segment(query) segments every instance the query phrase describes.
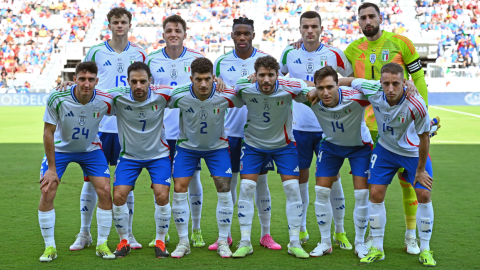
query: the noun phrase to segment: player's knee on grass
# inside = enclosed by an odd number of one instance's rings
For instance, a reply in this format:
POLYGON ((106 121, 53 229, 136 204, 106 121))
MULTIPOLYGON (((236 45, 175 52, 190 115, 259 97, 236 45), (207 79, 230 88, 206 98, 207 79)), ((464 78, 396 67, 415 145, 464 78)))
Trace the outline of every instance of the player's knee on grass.
MULTIPOLYGON (((99 207, 102 202, 108 202, 112 203, 111 188, 109 178, 103 177, 95 177, 89 176, 95 188, 99 201, 99 207)), ((106 208, 101 208, 104 209, 106 208)))
POLYGON ((370 199, 372 203, 382 203, 384 200, 387 186, 381 185, 371 185, 370 192, 370 199))
POLYGON ((130 192, 132 187, 131 186, 121 185, 119 186, 114 186, 113 199, 113 203, 117 206, 121 206, 125 204, 129 193, 130 192))
POLYGON ((418 203, 429 203, 431 200, 431 192, 428 190, 420 188, 415 188, 415 190, 417 198, 418 203))
POLYGON ((160 206, 164 206, 168 204, 169 202, 169 197, 170 187, 165 185, 158 184, 154 184, 153 187, 156 204, 160 206))
POLYGON ((229 192, 230 190, 231 177, 212 176, 212 177, 214 180, 215 185, 217 189, 217 192, 229 192))

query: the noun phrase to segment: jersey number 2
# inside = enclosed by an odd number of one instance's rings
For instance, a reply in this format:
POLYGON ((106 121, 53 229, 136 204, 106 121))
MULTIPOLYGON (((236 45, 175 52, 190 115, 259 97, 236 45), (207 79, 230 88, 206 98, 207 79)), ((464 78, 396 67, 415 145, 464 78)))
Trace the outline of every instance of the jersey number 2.
POLYGON ((200 130, 200 133, 203 134, 208 134, 206 133, 208 132, 203 129, 207 128, 207 122, 202 122, 200 123, 202 126, 200 130))
MULTIPOLYGON (((72 139, 78 139, 80 138, 75 136, 80 133, 80 128, 76 127, 72 129, 75 131, 72 135, 72 139)), ((82 134, 80 134, 85 136, 85 139, 88 139, 89 129, 82 128, 82 134)))

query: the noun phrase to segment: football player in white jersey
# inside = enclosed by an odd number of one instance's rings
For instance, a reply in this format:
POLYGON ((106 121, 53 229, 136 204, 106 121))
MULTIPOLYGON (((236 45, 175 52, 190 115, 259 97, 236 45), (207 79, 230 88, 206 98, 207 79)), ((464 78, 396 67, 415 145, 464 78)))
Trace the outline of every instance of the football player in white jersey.
MULTIPOLYGON (((326 66, 332 66, 338 72, 345 77, 353 72, 352 66, 342 51, 336 48, 324 45, 320 41, 320 37, 323 29, 320 15, 315 11, 307 11, 300 16, 300 32, 302 36, 303 42, 300 49, 296 50, 292 45, 287 46, 282 53, 280 60, 281 69, 280 70, 283 74, 291 77, 308 81, 313 81, 314 72, 319 69, 326 66)), ((293 133, 296 140, 299 160, 300 176, 299 180, 303 206, 302 224, 300 234, 300 242, 305 243, 309 237, 306 225, 307 210, 309 202, 308 187, 309 173, 309 169, 312 163, 313 153, 318 154, 318 147, 322 137, 322 128, 317 121, 310 121, 315 118, 313 113, 306 105, 294 102, 293 105, 293 133)), ((341 183, 340 174, 337 182, 336 180, 331 188, 331 194, 330 198, 335 224, 335 228, 334 241, 343 249, 352 249, 352 245, 348 241, 344 228, 345 204, 345 199, 341 183)))
MULTIPOLYGON (((144 62, 147 54, 143 49, 128 41, 128 33, 131 27, 132 14, 124 8, 119 7, 111 9, 107 15, 109 23, 108 27, 112 32, 112 39, 91 47, 83 61, 92 61, 96 63, 99 70, 98 74, 99 82, 97 85, 97 89, 106 90, 120 86, 127 86, 127 70, 130 64, 134 62, 144 62)), ((85 181, 82 190, 80 200, 81 224, 80 232, 76 237, 76 241, 70 246, 70 250, 79 250, 91 244, 90 227, 94 208, 98 199, 93 186, 89 181, 88 177, 84 177, 85 181)), ((120 151, 120 145, 118 141, 118 134, 115 116, 107 116, 102 119, 99 131, 101 132, 100 137, 104 153, 108 163, 113 166, 116 164, 120 151)), ((128 227, 130 244, 132 248, 137 249, 143 247, 136 240, 132 233, 132 225, 134 210, 134 196, 132 190, 127 198, 127 205, 129 209, 129 223, 128 227)))
MULTIPOLYGON (((368 191, 367 176, 373 144, 370 133, 363 119, 365 109, 370 103, 363 94, 349 87, 338 87, 338 73, 332 66, 326 66, 314 72, 314 80, 316 87, 312 92, 321 101, 310 108, 323 128, 323 139, 320 143, 316 165, 316 183, 315 190, 316 194, 315 211, 321 235, 321 241, 309 255, 316 257, 332 253, 331 233, 332 207, 330 201, 332 184, 337 180, 337 175, 345 159, 348 158, 351 166, 354 186, 355 206, 353 213, 356 236, 355 237, 355 252, 360 259, 367 255, 368 250, 364 243, 364 239, 368 221, 368 191)), ((296 100, 304 98, 302 94, 296 100)))
POLYGON ((117 123, 122 148, 115 174, 113 197, 113 220, 117 231, 120 237, 120 241, 114 253, 118 257, 125 257, 131 250, 128 234, 129 210, 126 204, 127 198, 143 168, 147 169, 150 175, 156 202, 155 207, 156 239, 155 248, 156 258, 163 258, 168 257, 168 252, 165 247, 165 237, 168 231, 171 215, 171 208, 169 202, 171 167, 169 155, 169 148, 164 135, 163 122, 164 109, 170 97, 171 86, 151 85, 151 76, 149 67, 144 62, 136 62, 128 67, 128 80, 129 86, 113 88, 107 92, 112 95, 116 109, 117 123))
MULTIPOLYGON (((238 19, 234 19, 231 36, 235 45, 235 49, 219 57, 215 62, 214 67, 214 71, 217 78, 221 78, 228 86, 234 86, 239 78, 255 73, 254 64, 257 58, 269 55, 253 47, 253 39, 255 38, 254 25, 254 21, 247 18, 242 17, 238 19)), ((247 107, 228 109, 225 121, 225 131, 228 137, 232 164, 232 174, 231 191, 234 206, 237 198, 236 188, 240 169, 240 160, 242 143, 247 116, 247 107)), ((255 195, 255 201, 257 208, 261 226, 261 235, 260 244, 270 249, 280 250, 281 246, 274 241, 270 234, 271 204, 271 199, 270 192, 268 188, 267 177, 268 170, 274 170, 273 161, 269 155, 264 162, 257 183, 255 195)), ((209 246, 209 250, 217 250, 217 242, 209 246)), ((230 244, 232 243, 231 232, 228 239, 230 244)))
POLYGON ((187 190, 192 177, 200 160, 204 159, 215 183, 218 199, 216 215, 219 232, 217 252, 223 258, 232 256, 227 239, 232 222, 233 206, 230 190, 230 184, 232 173, 230 161, 230 153, 228 147, 228 140, 224 132, 224 117, 227 108, 235 106, 239 107, 243 106, 243 101, 234 94, 233 89, 225 89, 223 93, 219 93, 214 82, 213 65, 211 61, 206 58, 198 58, 191 63, 191 84, 187 84, 175 89, 168 104, 169 108, 178 108, 180 112, 179 134, 173 166, 174 190, 172 206, 172 210, 180 241, 171 256, 179 259, 190 252, 190 245, 188 237, 189 208, 187 200, 187 190))
MULTIPOLYGON (((190 82, 191 68, 191 62, 198 58, 204 57, 198 52, 183 46, 187 28, 185 20, 179 15, 173 15, 166 18, 163 22, 164 33, 162 35, 166 43, 166 47, 151 53, 147 57, 146 62, 152 72, 152 83, 155 84, 169 85, 173 87, 186 84, 190 82)), ((200 167, 199 165, 190 182, 188 193, 192 220, 192 233, 191 238, 194 247, 201 247, 205 246, 200 227, 201 214, 203 203, 203 190, 200 178, 200 167)), ((179 109, 173 109, 165 108, 164 122, 166 139, 170 148, 170 154, 171 162, 173 162, 177 137, 179 134, 179 109)), ((155 238, 148 246, 155 247, 155 238)), ((167 243, 170 237, 167 235, 167 243)))
POLYGON ((430 118, 424 101, 419 94, 407 98, 404 92, 405 81, 403 77, 404 71, 402 67, 395 63, 388 63, 381 68, 381 82, 356 79, 350 84, 357 90, 362 92, 367 96, 373 107, 380 137, 372 154, 370 165, 369 181, 371 194, 369 208, 370 222, 373 238, 373 245, 368 254, 361 262, 369 263, 378 260, 383 260, 385 256, 383 245, 383 241, 386 222, 386 213, 384 201, 387 188, 399 168, 405 168, 403 175, 408 182, 414 187, 418 201, 418 207, 416 218, 420 241, 420 262, 425 266, 436 266, 429 244, 433 230, 434 216, 431 195, 433 180, 432 162, 429 156, 429 144, 430 118))
POLYGON ((245 77, 240 78, 235 87, 236 94, 246 103, 248 111, 240 164, 241 176, 240 192, 238 203, 238 214, 241 233, 241 240, 236 251, 232 256, 239 258, 253 253, 251 242, 251 230, 254 211, 253 198, 255 192, 257 179, 266 156, 270 155, 275 162, 281 177, 286 197, 286 209, 289 231, 290 242, 288 246, 288 253, 300 258, 306 258, 310 257, 302 248, 299 239, 302 211, 302 204, 298 181, 299 173, 297 152, 292 132, 292 116, 290 107, 295 96, 302 92, 307 86, 303 80, 282 77, 278 77, 279 64, 276 59, 270 56, 266 56, 256 59, 254 66, 256 77, 256 83, 252 83, 245 77))
POLYGON ((59 183, 68 164, 72 162, 78 163, 84 172, 90 179, 98 196, 97 218, 98 232, 96 255, 108 259, 114 259, 115 256, 106 245, 112 222, 112 201, 110 183, 110 174, 107 162, 102 152, 99 138, 97 134, 101 119, 105 115, 114 113, 112 106, 113 101, 110 95, 95 89, 98 80, 97 76, 98 70, 95 62, 84 62, 77 65, 74 78, 75 83, 68 92, 61 92, 53 91, 50 95, 43 119, 45 123, 44 132, 44 143, 45 153, 40 172, 41 195, 38 214, 40 229, 45 242, 46 250, 40 258, 41 262, 49 262, 56 258, 57 254, 54 237, 55 219, 54 201, 59 183))

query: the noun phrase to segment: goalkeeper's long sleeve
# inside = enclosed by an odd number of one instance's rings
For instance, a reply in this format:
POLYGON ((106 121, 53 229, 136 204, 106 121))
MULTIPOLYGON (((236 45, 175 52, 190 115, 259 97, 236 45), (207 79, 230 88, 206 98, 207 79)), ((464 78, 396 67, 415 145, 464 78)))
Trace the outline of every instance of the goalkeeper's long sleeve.
POLYGON ((423 68, 421 68, 421 69, 411 74, 413 80, 416 88, 418 89, 419 93, 422 97, 424 100, 426 105, 428 106, 428 91, 424 73, 423 68))

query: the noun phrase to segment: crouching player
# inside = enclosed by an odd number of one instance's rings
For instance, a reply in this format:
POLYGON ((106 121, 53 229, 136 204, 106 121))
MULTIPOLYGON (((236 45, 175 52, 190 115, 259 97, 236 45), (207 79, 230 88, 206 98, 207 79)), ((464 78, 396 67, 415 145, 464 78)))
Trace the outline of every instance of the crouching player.
POLYGON ((414 187, 418 201, 418 208, 416 216, 420 239, 420 262, 427 266, 435 266, 436 264, 429 246, 433 228, 434 214, 431 199, 431 192, 433 181, 432 163, 429 157, 429 142, 430 120, 424 100, 418 95, 406 97, 404 93, 405 78, 403 79, 404 70, 400 65, 393 63, 382 66, 380 82, 361 79, 353 80, 352 85, 355 89, 362 92, 367 96, 373 107, 380 137, 372 154, 370 166, 370 174, 368 182, 371 186, 371 192, 369 208, 370 224, 373 236, 373 245, 368 254, 360 261, 367 263, 384 259, 383 241, 386 222, 386 214, 384 202, 386 190, 399 168, 405 168, 404 177, 414 187))
POLYGON ((126 200, 143 168, 147 169, 150 175, 156 202, 155 207, 156 238, 155 251, 157 258, 167 258, 169 254, 165 247, 165 237, 168 232, 168 227, 171 216, 171 209, 169 203, 170 180, 171 170, 168 145, 166 141, 163 129, 163 118, 164 110, 170 97, 171 87, 167 86, 151 86, 151 76, 150 69, 144 62, 136 62, 128 67, 128 75, 127 80, 130 86, 114 88, 108 91, 113 97, 114 105, 116 109, 117 123, 119 130, 119 137, 121 144, 121 151, 115 174, 113 198, 113 220, 117 231, 120 237, 120 241, 114 253, 116 257, 125 257, 131 250, 128 234, 129 212, 126 200))
POLYGON ((227 238, 232 223, 233 207, 232 197, 230 191, 230 185, 232 174, 228 140, 224 132, 224 120, 226 109, 230 107, 243 107, 243 101, 235 95, 232 89, 225 89, 223 94, 215 90, 217 86, 214 82, 213 65, 211 61, 206 58, 198 58, 191 62, 191 84, 180 86, 173 91, 171 99, 168 104, 169 109, 180 108, 180 114, 179 133, 173 167, 174 189, 172 208, 175 223, 180 240, 176 248, 172 253, 171 257, 180 258, 190 253, 190 245, 188 237, 189 208, 188 199, 188 186, 194 174, 200 159, 204 159, 215 183, 217 189, 218 201, 216 211, 216 215, 219 232, 217 252, 221 257, 231 257, 232 253, 227 242, 227 238))
POLYGON ((58 257, 54 238, 55 218, 54 200, 60 180, 70 162, 78 163, 93 185, 98 196, 97 219, 98 233, 96 255, 108 259, 114 259, 115 256, 106 245, 112 222, 112 203, 110 183, 110 174, 107 162, 101 148, 101 144, 97 134, 101 120, 104 115, 111 115, 115 113, 112 108, 113 102, 112 97, 107 93, 94 89, 98 81, 98 69, 95 62, 84 62, 77 65, 74 78, 75 85, 71 86, 70 90, 66 92, 60 92, 52 91, 48 100, 44 116, 44 146, 46 155, 43 160, 40 173, 41 193, 38 215, 41 232, 45 242, 46 250, 40 258, 41 262, 49 262, 58 257))
MULTIPOLYGON (((316 257, 332 253, 331 232, 332 208, 330 201, 330 192, 333 184, 337 179, 337 175, 345 159, 349 159, 353 177, 355 204, 353 213, 355 228, 355 252, 360 259, 367 255, 368 250, 364 244, 364 238, 367 226, 368 216, 368 198, 369 194, 367 180, 367 173, 373 146, 371 135, 364 121, 362 121, 365 109, 370 103, 363 94, 349 87, 338 87, 338 74, 330 65, 316 71, 314 75, 315 89, 310 92, 321 101, 311 107, 324 132, 323 139, 320 143, 316 168, 316 183, 315 190, 316 194, 315 211, 321 235, 321 241, 314 250, 310 252, 310 256, 316 257)), ((296 97, 296 101, 305 101, 304 93, 296 97)))

